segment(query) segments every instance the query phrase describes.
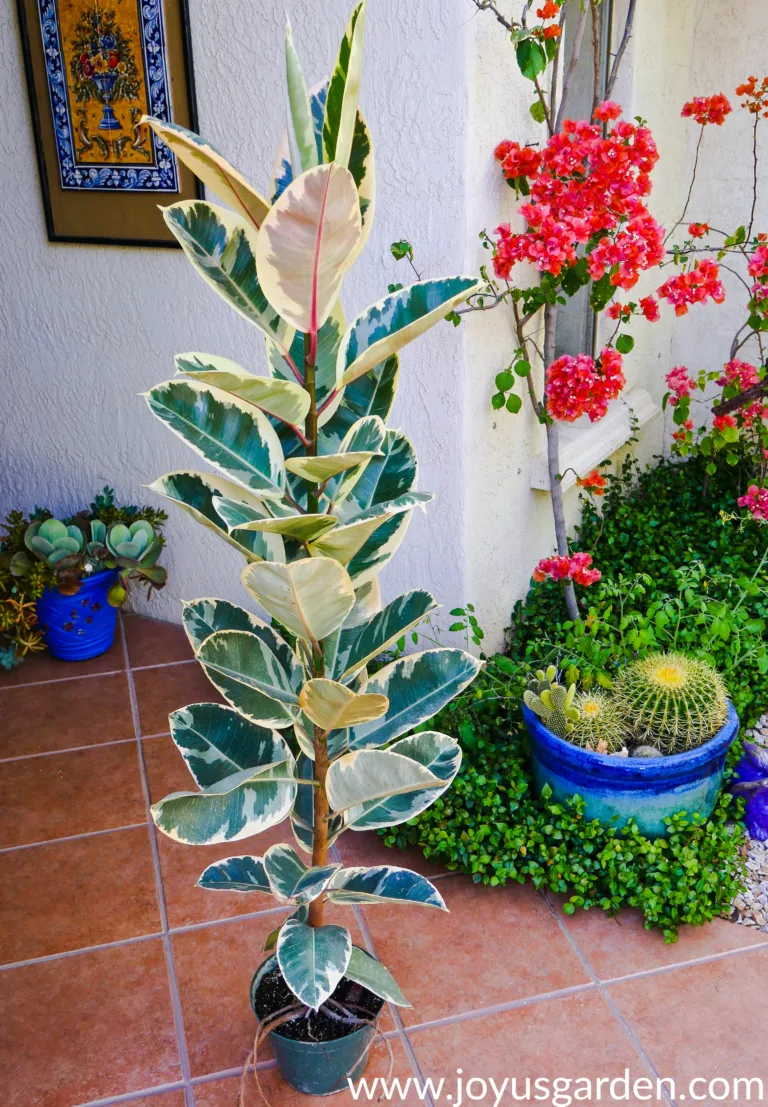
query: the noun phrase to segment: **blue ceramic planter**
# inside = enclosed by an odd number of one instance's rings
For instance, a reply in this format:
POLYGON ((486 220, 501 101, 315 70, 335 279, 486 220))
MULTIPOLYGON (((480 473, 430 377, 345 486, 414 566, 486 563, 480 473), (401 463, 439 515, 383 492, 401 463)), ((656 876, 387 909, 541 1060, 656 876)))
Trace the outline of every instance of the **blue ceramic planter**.
POLYGON ((665 836, 668 832, 662 820, 682 811, 707 817, 711 814, 722 785, 726 754, 737 736, 739 723, 735 708, 729 703, 728 718, 722 729, 704 745, 685 753, 658 758, 622 758, 586 751, 561 739, 548 730, 527 706, 523 706, 524 721, 531 737, 531 752, 535 782, 538 792, 548 783, 558 801, 567 800, 577 793, 586 801, 586 817, 619 827, 633 817, 642 833, 649 837, 665 836))
POLYGON ((108 604, 107 593, 117 578, 117 570, 105 570, 83 581, 79 590, 74 596, 65 596, 55 589, 47 589, 37 602, 37 612, 39 623, 43 628, 46 645, 53 656, 63 660, 76 661, 86 660, 106 652, 113 643, 116 625, 117 610, 108 604))

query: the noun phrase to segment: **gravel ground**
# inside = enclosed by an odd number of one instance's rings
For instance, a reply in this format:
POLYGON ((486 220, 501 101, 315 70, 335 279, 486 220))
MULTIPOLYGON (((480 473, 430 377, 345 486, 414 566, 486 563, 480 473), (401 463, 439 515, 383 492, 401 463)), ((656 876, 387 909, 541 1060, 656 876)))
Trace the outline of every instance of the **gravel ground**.
MULTIPOLYGON (((732 905, 731 921, 740 925, 759 928, 763 932, 768 933, 768 843, 752 839, 745 833, 744 847, 747 870, 747 882, 744 891, 734 898, 732 905)), ((746 736, 756 742, 768 746, 768 712, 761 717, 753 731, 748 731, 746 736)))

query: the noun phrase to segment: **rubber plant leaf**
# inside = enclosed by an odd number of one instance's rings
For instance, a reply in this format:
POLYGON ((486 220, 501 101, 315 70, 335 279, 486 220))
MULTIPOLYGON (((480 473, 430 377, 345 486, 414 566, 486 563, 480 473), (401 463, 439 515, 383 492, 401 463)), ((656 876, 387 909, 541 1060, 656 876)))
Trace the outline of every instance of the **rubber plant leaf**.
POLYGON ((360 948, 355 946, 352 950, 344 976, 360 984, 381 998, 402 1007, 411 1007, 393 977, 385 967, 360 948))
POLYGON ((212 146, 198 135, 175 123, 163 121, 144 115, 141 122, 147 124, 170 149, 203 183, 241 215, 248 219, 256 228, 260 227, 269 209, 269 202, 258 194, 240 173, 212 146))
POLYGON ((301 859, 293 848, 282 843, 269 847, 264 856, 264 865, 273 894, 278 901, 297 905, 308 903, 322 894, 333 876, 342 867, 338 862, 320 866, 308 867, 301 859))
POLYGON ((301 64, 295 47, 290 21, 286 19, 285 59, 286 63, 286 79, 288 106, 288 132, 292 167, 294 176, 317 165, 319 160, 315 137, 311 106, 301 64))
POLYGON ((177 372, 214 387, 258 408, 262 411, 292 426, 303 426, 310 404, 309 393, 295 381, 261 377, 248 373, 235 362, 222 356, 193 352, 176 355, 175 362, 177 372))
POLYGON ((334 991, 343 976, 349 962, 352 948, 351 936, 345 928, 334 925, 310 927, 296 918, 288 918, 281 928, 276 947, 278 964, 287 985, 302 1003, 316 1011, 334 991))
POLYGON ((292 725, 298 714, 298 695, 304 678, 303 669, 296 658, 290 669, 259 635, 243 631, 217 631, 206 639, 197 651, 197 658, 203 666, 208 677, 229 703, 251 720, 261 725, 281 729, 292 725))
POLYGON ((366 4, 363 0, 354 9, 349 19, 328 86, 323 127, 323 161, 348 166, 352 148, 362 68, 366 4))
POLYGON ((423 876, 404 868, 386 865, 371 867, 343 868, 335 874, 328 887, 328 898, 338 903, 353 904, 397 903, 434 907, 447 912, 444 900, 433 884, 423 876))
POLYGON ((242 581, 249 592, 267 611, 292 633, 306 641, 320 641, 339 627, 355 603, 355 595, 351 580, 342 566, 332 559, 322 558, 307 558, 288 564, 256 563, 246 567, 242 575, 242 581))
POLYGON ((482 282, 472 277, 459 276, 418 282, 389 295, 365 310, 354 322, 343 337, 338 355, 337 375, 346 386, 436 324, 482 286, 482 282))
POLYGON ((317 333, 329 316, 337 300, 344 276, 352 263, 362 232, 357 192, 352 176, 347 169, 334 165, 322 165, 305 172, 290 185, 271 209, 259 233, 256 254, 258 277, 265 295, 275 311, 292 327, 312 337, 312 354, 316 351, 317 333))
POLYGON ((213 863, 206 868, 197 881, 197 886, 209 890, 231 891, 243 893, 257 891, 272 895, 272 889, 267 877, 263 859, 259 857, 249 856, 233 856, 213 863))
POLYGON ((349 736, 349 749, 354 750, 382 746, 431 718, 475 679, 483 664, 468 653, 458 649, 440 648, 419 653, 410 654, 384 667, 369 681, 367 691, 388 696, 390 709, 379 719, 353 728, 349 736))
POLYGON ((292 648, 273 628, 245 609, 226 600, 214 598, 202 598, 183 604, 182 619, 183 625, 193 649, 197 653, 205 640, 218 631, 246 631, 259 637, 274 655, 285 671, 294 674, 293 679, 299 680, 299 662, 292 648))
POLYGON ((150 410, 178 436, 209 462, 249 491, 263 498, 282 498, 285 487, 285 473, 283 453, 278 436, 266 415, 249 404, 216 388, 190 381, 175 380, 163 383, 151 389, 145 396, 150 410))
POLYGON ((427 591, 413 590, 395 599, 361 625, 341 628, 333 673, 336 678, 342 680, 390 647, 396 641, 439 607, 431 595, 427 591))
POLYGON ((230 707, 215 703, 195 703, 172 712, 169 717, 172 739, 179 750, 196 784, 203 790, 244 770, 277 763, 288 758, 286 742, 277 732, 252 723, 230 707))
POLYGON ((307 682, 302 689, 299 696, 299 704, 310 720, 325 731, 344 728, 378 718, 385 713, 389 705, 387 697, 377 694, 357 694, 341 683, 324 678, 314 678, 307 682))

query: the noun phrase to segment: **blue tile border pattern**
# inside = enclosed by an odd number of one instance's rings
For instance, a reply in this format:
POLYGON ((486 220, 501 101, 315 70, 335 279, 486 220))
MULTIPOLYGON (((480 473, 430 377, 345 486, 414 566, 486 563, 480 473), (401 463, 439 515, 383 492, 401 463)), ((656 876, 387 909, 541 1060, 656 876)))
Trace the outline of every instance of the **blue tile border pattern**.
MULTIPOLYGON (((57 0, 38 0, 44 52, 61 186, 67 190, 82 190, 178 193, 180 188, 176 160, 166 145, 148 128, 151 147, 151 164, 123 166, 114 164, 78 163, 75 153, 75 139, 68 92, 66 64, 62 48, 57 0)), ((141 35, 141 52, 146 81, 149 114, 165 121, 172 120, 162 7, 162 0, 137 0, 141 35)))

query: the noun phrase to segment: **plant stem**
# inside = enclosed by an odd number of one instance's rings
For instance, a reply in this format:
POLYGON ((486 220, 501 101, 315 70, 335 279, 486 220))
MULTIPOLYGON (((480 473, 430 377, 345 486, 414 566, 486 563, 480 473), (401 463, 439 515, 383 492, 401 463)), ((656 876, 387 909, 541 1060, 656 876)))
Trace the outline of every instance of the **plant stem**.
POLYGON ((613 62, 606 84, 606 98, 610 98, 617 78, 619 69, 631 35, 636 7, 636 0, 630 0, 627 11, 626 19, 621 41, 613 62))
MULTIPOLYGON (((304 352, 305 356, 304 373, 304 388, 309 393, 310 401, 310 407, 305 420, 306 456, 311 457, 317 457, 317 442, 318 436, 316 390, 316 374, 310 335, 306 334, 304 338, 304 352)), ((317 485, 309 484, 307 494, 307 509, 309 513, 317 513, 319 498, 317 485)))
POLYGON ((600 62, 600 18, 598 8, 598 0, 589 0, 590 4, 592 25, 593 69, 593 89, 592 118, 600 100, 600 87, 601 83, 600 62))
POLYGON ((757 146, 758 126, 760 114, 756 112, 754 117, 753 136, 753 189, 752 202, 749 225, 746 236, 747 242, 751 238, 755 215, 757 201, 758 185, 758 157, 757 146))
POLYGON ((682 214, 667 234, 664 240, 665 245, 671 236, 684 220, 689 206, 696 177, 700 151, 701 146, 704 133, 704 125, 702 124, 697 142, 694 163, 688 192, 682 214))

